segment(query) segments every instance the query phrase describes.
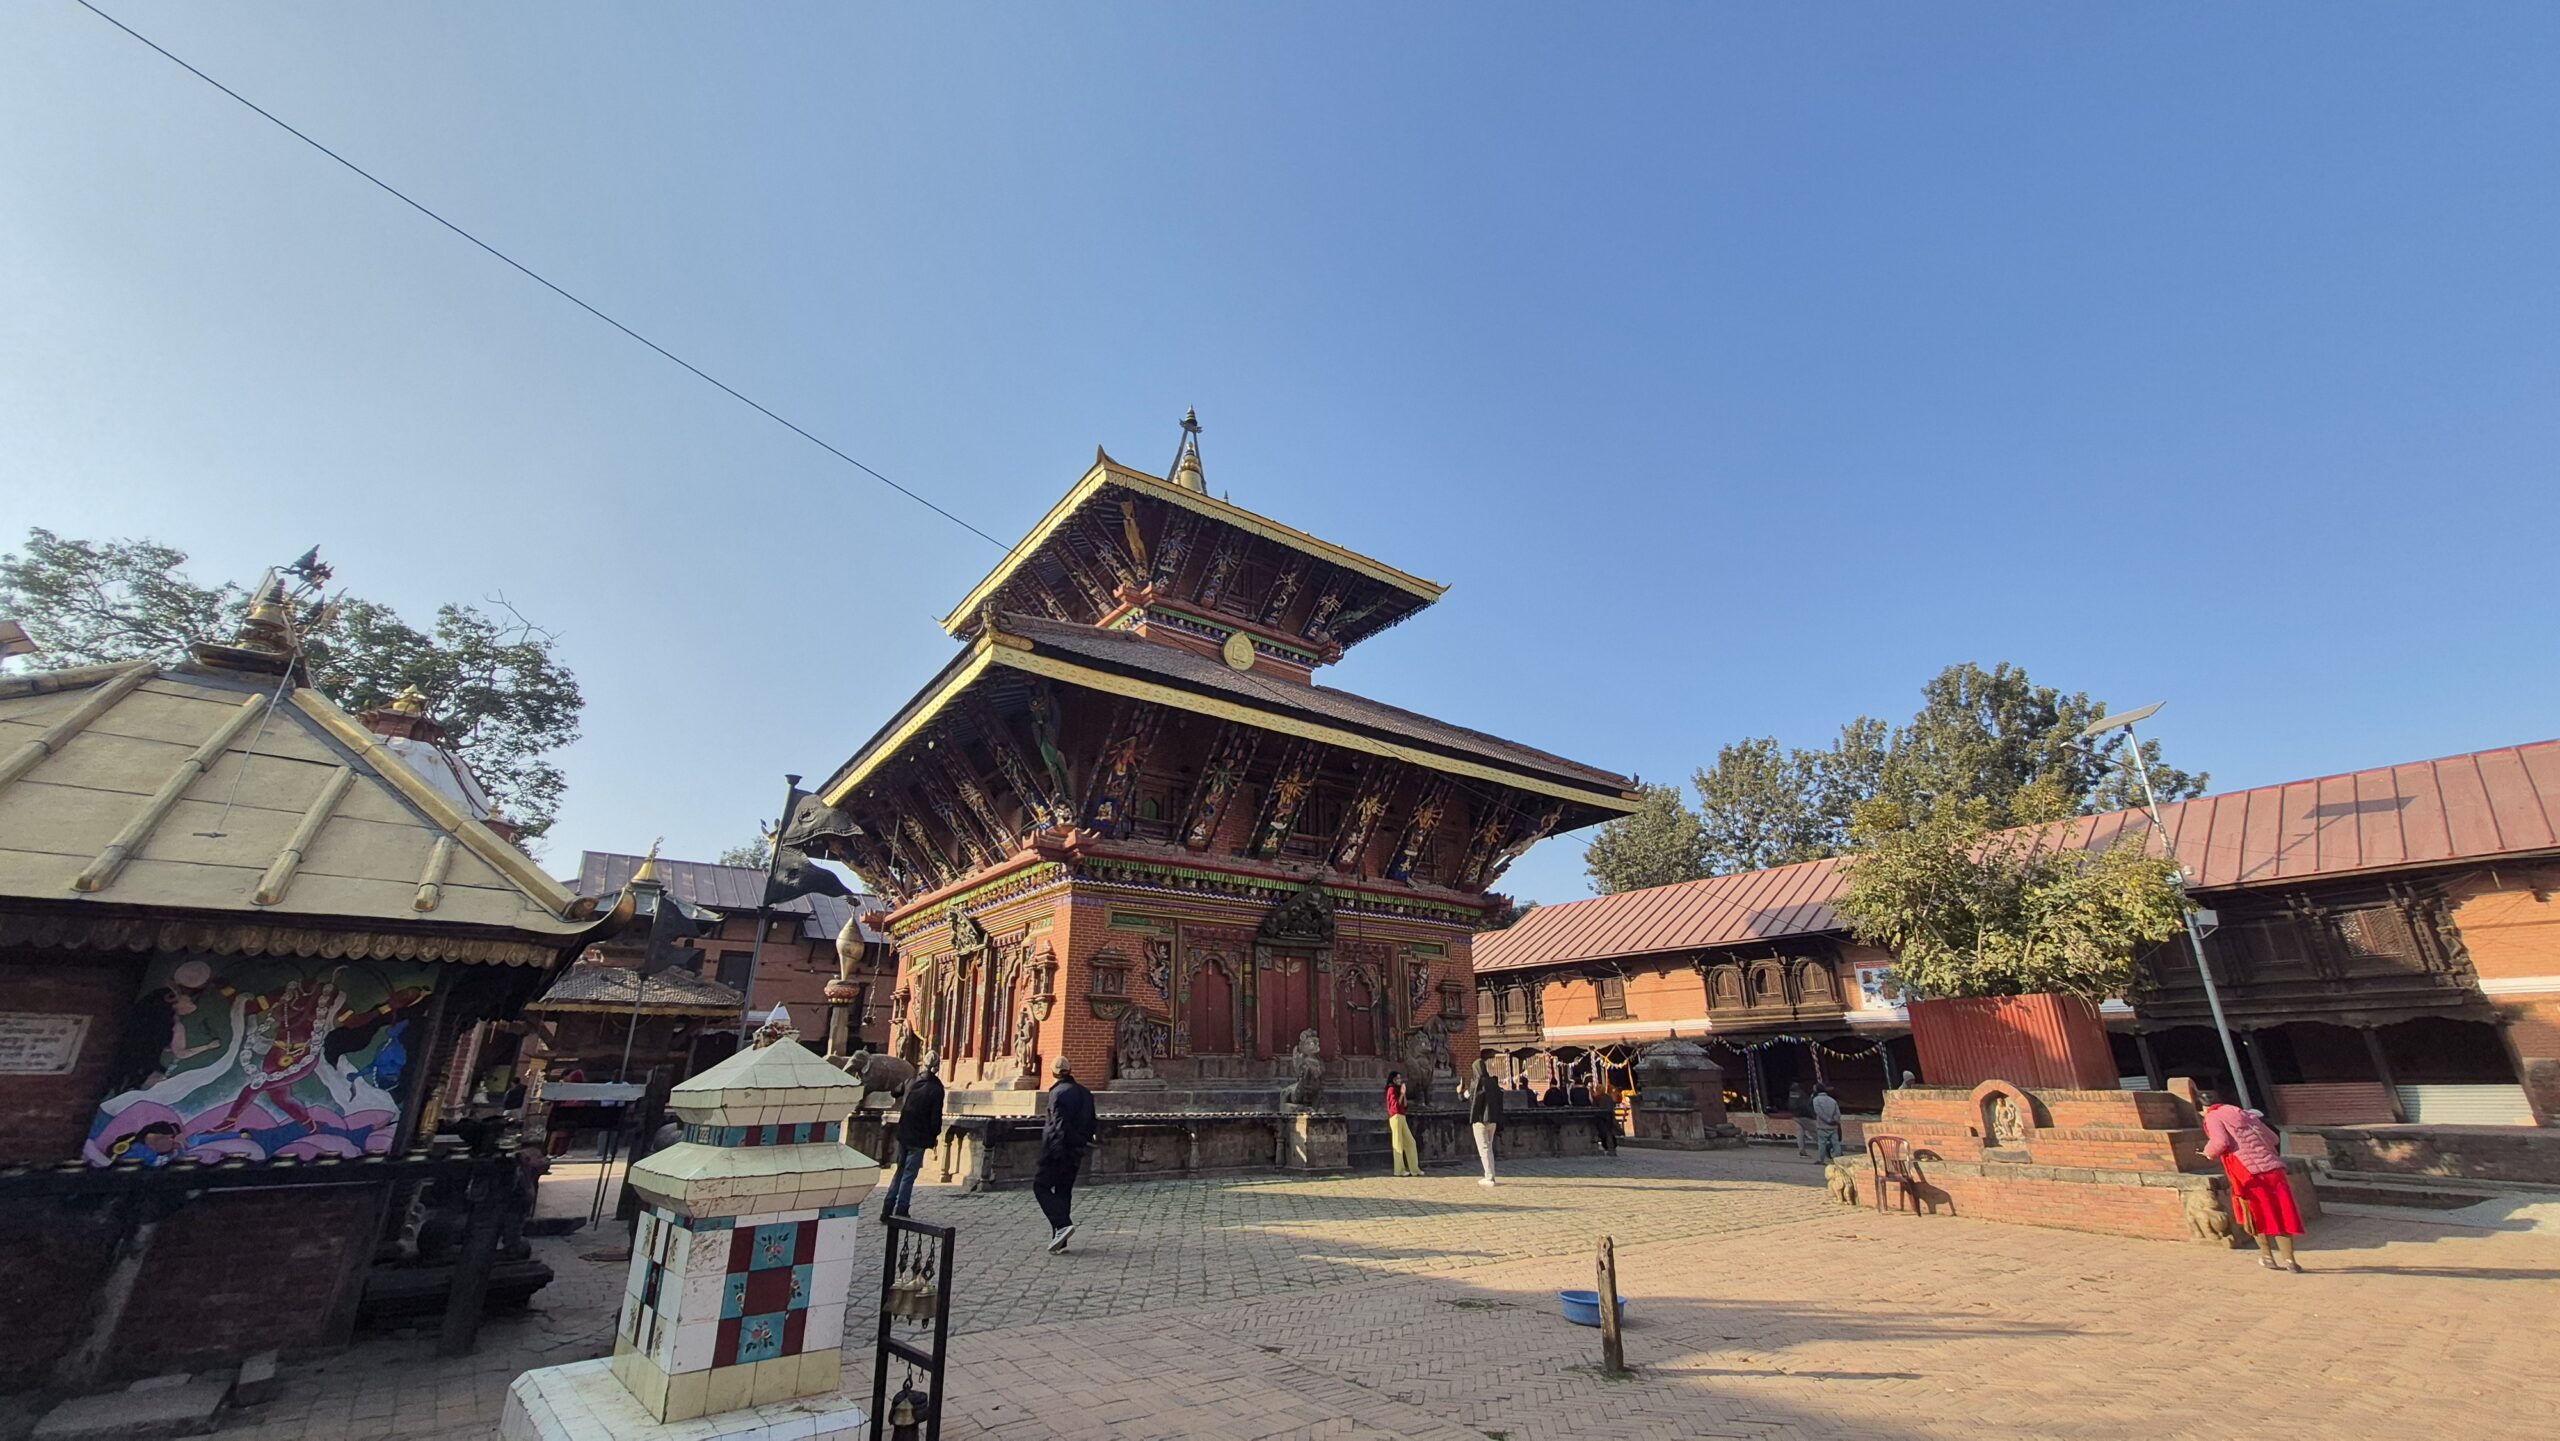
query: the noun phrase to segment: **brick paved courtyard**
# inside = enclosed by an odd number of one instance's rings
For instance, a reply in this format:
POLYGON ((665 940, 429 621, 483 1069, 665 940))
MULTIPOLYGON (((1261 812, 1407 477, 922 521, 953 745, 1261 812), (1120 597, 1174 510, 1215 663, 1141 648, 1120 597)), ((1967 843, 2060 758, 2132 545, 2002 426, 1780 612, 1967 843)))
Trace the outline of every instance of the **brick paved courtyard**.
MULTIPOLYGON (((1449 1441, 1726 1436, 2222 1436, 2255 1426, 2320 1437, 2525 1434, 2541 1427, 2560 1398, 2560 1235, 2457 1228, 2423 1218, 2332 1217, 2311 1239, 2305 1277, 2265 1273, 2237 1253, 1934 1218, 1881 1217, 1828 1204, 1809 1164, 1766 1152, 1687 1155, 1628 1151, 1620 1159, 1522 1164, 1491 1191, 1460 1174, 1095 1187, 1080 1197, 1077 1246, 1064 1258, 1040 1252, 1044 1226, 1027 1194, 919 1193, 918 1218, 961 1226, 949 1435, 956 1438, 1415 1437, 1449 1441), (1589 1283, 1591 1246, 1603 1230, 1618 1238, 1633 1379, 1599 1376, 1597 1334, 1556 1318, 1552 1290, 1589 1283)), ((515 1371, 604 1352, 620 1267, 579 1258, 606 1245, 591 1235, 542 1243, 562 1274, 532 1316, 492 1321, 480 1356, 436 1363, 423 1337, 383 1337, 292 1372, 285 1397, 223 1429, 236 1438, 485 1437, 515 1371)), ((848 1338, 848 1373, 869 1374, 868 1334, 848 1338)), ((877 1293, 874 1272, 854 1280, 858 1301, 877 1293)))

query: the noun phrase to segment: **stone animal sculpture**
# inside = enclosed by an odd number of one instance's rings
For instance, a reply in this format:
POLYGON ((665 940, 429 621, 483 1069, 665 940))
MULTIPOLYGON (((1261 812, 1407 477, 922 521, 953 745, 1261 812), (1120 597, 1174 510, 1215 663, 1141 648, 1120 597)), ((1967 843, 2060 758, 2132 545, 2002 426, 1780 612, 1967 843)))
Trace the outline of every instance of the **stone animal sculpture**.
POLYGON ((1855 1172, 1842 1160, 1835 1159, 1826 1165, 1826 1178, 1829 1194, 1836 1203, 1853 1205, 1857 1204, 1855 1172))
POLYGON ((1427 1028, 1418 1028, 1407 1033, 1402 1050, 1402 1081, 1406 1088, 1409 1103, 1416 1107, 1428 1105, 1432 1099, 1437 1070, 1435 1039, 1427 1028))
POLYGON ((901 1094, 917 1073, 916 1066, 896 1056, 859 1050, 844 1058, 841 1067, 863 1087, 863 1094, 855 1103, 856 1109, 885 1107, 888 1098, 901 1094))
POLYGON ((2216 1186, 2207 1185, 2184 1188, 2183 1193, 2186 1220, 2194 1240, 2229 1245, 2233 1236, 2233 1221, 2216 1186))
POLYGON ((1323 1090, 1324 1064, 1321 1058, 1321 1041, 1317 1030, 1305 1029, 1289 1056, 1289 1081, 1280 1094, 1282 1104, 1289 1107, 1312 1108, 1320 1102, 1323 1090))

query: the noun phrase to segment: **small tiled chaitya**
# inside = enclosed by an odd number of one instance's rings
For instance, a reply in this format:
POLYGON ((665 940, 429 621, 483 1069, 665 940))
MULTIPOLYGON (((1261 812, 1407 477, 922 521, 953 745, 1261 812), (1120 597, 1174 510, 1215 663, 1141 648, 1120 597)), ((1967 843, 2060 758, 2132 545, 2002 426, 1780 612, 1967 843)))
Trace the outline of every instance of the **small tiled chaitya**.
POLYGON ((683 1125, 683 1139, 632 1166, 630 1182, 648 1204, 638 1224, 611 1364, 612 1375, 660 1422, 670 1422, 836 1390, 859 1206, 878 1178, 875 1162, 841 1143, 841 1119, 861 1095, 857 1083, 787 1037, 742 1053, 673 1090, 669 1105, 683 1125))

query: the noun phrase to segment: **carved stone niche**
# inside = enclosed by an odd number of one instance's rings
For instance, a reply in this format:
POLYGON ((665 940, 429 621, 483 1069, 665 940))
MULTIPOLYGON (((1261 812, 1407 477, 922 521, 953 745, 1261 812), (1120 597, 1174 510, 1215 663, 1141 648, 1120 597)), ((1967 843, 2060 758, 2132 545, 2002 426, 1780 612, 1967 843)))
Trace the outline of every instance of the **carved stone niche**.
POLYGON ((2038 1127, 2036 1104, 2028 1093, 2010 1082, 1990 1079, 1977 1086, 1968 1098, 1978 1120, 1972 1129, 1981 1141, 1985 1160, 2027 1161, 2032 1138, 2038 1127))
POLYGON ((1087 963, 1091 971, 1089 994, 1094 1016, 1110 1020, 1126 1006, 1133 963, 1127 955, 1114 949, 1105 949, 1094 954, 1087 963))

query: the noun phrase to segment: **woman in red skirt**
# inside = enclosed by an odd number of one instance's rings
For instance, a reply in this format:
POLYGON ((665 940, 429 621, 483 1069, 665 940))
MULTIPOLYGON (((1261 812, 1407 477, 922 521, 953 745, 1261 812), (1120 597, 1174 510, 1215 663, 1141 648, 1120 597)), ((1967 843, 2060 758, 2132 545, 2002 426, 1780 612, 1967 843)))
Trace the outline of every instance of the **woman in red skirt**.
POLYGON ((2304 1231, 2281 1156, 2279 1135, 2256 1113, 2228 1104, 2214 1091, 2201 1091, 2198 1096, 2206 1137, 2205 1156, 2220 1159, 2231 1181, 2234 1207, 2243 1225, 2255 1236, 2265 1268, 2302 1272, 2295 1258, 2295 1238, 2304 1231))

